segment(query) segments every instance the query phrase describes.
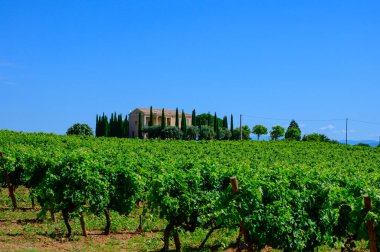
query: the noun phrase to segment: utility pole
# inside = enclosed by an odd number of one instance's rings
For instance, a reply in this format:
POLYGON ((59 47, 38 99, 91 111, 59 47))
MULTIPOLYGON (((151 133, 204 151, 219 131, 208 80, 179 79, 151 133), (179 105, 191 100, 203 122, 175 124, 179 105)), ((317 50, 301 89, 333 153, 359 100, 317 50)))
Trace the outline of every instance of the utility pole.
POLYGON ((348 138, 347 136, 348 132, 347 134, 348 130, 348 118, 346 118, 346 146, 348 143, 348 138))
POLYGON ((242 114, 240 114, 240 140, 242 140, 242 114))

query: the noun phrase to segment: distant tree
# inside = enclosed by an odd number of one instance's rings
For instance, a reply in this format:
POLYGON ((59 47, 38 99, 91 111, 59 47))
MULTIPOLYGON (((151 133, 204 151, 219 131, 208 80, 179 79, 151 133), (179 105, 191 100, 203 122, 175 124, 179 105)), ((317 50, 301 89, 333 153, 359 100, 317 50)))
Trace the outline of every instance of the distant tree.
POLYGON ((257 136, 257 140, 259 140, 261 135, 266 135, 268 132, 267 128, 263 125, 255 125, 252 129, 252 133, 256 134, 257 136))
POLYGON ((122 117, 120 117, 121 115, 118 116, 116 113, 117 112, 115 112, 111 114, 111 116, 109 124, 109 132, 108 136, 111 137, 121 137, 122 125, 122 117))
POLYGON ((213 120, 214 119, 213 125, 214 127, 214 131, 216 135, 216 136, 218 140, 220 136, 219 126, 218 119, 216 112, 215 112, 214 116, 213 120))
POLYGON ((279 138, 284 136, 285 132, 284 128, 278 125, 277 126, 273 126, 271 132, 270 130, 270 135, 272 140, 278 140, 279 138))
POLYGON ((301 131, 296 121, 294 120, 292 120, 285 134, 285 139, 289 140, 293 140, 300 141, 301 139, 301 131))
POLYGON ((321 142, 330 142, 330 140, 326 135, 322 134, 314 133, 312 133, 308 135, 304 135, 302 139, 302 141, 306 141, 321 142))
POLYGON ((108 136, 108 119, 107 117, 103 112, 102 116, 98 116, 97 114, 96 125, 96 129, 95 133, 96 137, 104 137, 108 136))
POLYGON ((230 130, 227 128, 223 127, 219 129, 219 135, 217 135, 217 138, 220 140, 229 140, 231 138, 232 134, 230 130))
POLYGON ((108 123, 107 127, 108 125, 107 132, 108 130, 107 135, 107 137, 112 137, 113 130, 112 132, 113 126, 112 127, 113 123, 113 113, 111 113, 108 123))
POLYGON ((68 135, 78 135, 87 136, 91 136, 93 135, 93 131, 91 127, 89 126, 90 125, 77 123, 68 128, 68 129, 66 133, 68 135))
POLYGON ((215 138, 215 133, 212 127, 206 125, 202 125, 200 128, 199 133, 199 140, 211 140, 215 138))
MULTIPOLYGON (((206 114, 204 113, 196 116, 196 125, 199 126, 203 125, 212 126, 210 127, 214 128, 214 115, 212 115, 209 113, 206 114)), ((223 123, 222 119, 218 118, 217 119, 218 124, 221 128, 223 124, 223 123)))
POLYGON ((122 138, 123 136, 123 121, 122 114, 120 114, 118 115, 117 124, 117 137, 122 138))
MULTIPOLYGON (((242 128, 242 140, 250 140, 250 135, 251 131, 249 127, 250 126, 244 125, 242 128)), ((232 134, 232 139, 235 140, 240 140, 240 128, 236 128, 236 130, 235 128, 232 134)))
POLYGON ((176 108, 175 121, 175 125, 178 129, 179 127, 179 116, 178 107, 176 108))
POLYGON ((169 126, 167 127, 161 131, 161 138, 164 139, 181 139, 182 137, 182 131, 177 127, 173 126, 169 126))
POLYGON ((146 135, 148 139, 156 139, 161 137, 161 126, 159 125, 155 125, 153 126, 149 126, 144 128, 143 131, 143 132, 147 134, 146 135))
POLYGON ((212 117, 210 113, 210 111, 207 115, 207 126, 212 126, 211 121, 212 121, 212 117))
POLYGON ((161 130, 165 129, 166 127, 166 119, 165 115, 164 108, 162 110, 162 114, 161 119, 162 117, 161 122, 161 130))
POLYGON ((285 134, 285 139, 288 140, 293 140, 300 141, 301 137, 301 133, 300 130, 299 130, 295 128, 288 128, 285 134))
POLYGON ((367 147, 371 147, 369 144, 365 143, 359 143, 354 146, 367 147))
POLYGON ((122 133, 122 137, 124 138, 128 138, 129 136, 129 125, 128 116, 126 115, 123 122, 122 133))
POLYGON ((202 113, 204 114, 200 114, 196 116, 196 125, 199 127, 203 125, 207 125, 208 123, 208 114, 202 113))
POLYGON ((116 113, 115 111, 113 115, 112 130, 112 136, 114 137, 118 137, 118 130, 119 132, 118 125, 119 127, 118 122, 118 118, 116 113))
POLYGON ((109 122, 107 116, 103 114, 103 125, 104 135, 102 136, 109 137, 109 122))
POLYGON ((143 123, 142 114, 143 113, 139 112, 138 128, 138 137, 141 139, 143 139, 143 123))
POLYGON ((185 113, 183 109, 182 111, 181 126, 181 131, 185 134, 187 129, 186 116, 186 115, 185 113))
POLYGON ((228 121, 227 116, 224 116, 223 119, 222 127, 225 128, 229 129, 228 128, 228 121))
POLYGON ((150 118, 148 126, 153 126, 154 122, 153 124, 153 110, 151 105, 150 107, 150 118))
POLYGON ((234 127, 233 120, 233 116, 231 113, 230 120, 230 130, 232 135, 233 135, 234 127))
POLYGON ((192 112, 192 121, 191 122, 192 126, 196 126, 196 113, 195 108, 192 112))
POLYGON ((196 126, 191 126, 187 127, 187 128, 186 132, 183 132, 184 136, 184 139, 187 140, 194 140, 198 139, 199 132, 199 128, 196 126))
POLYGON ((100 133, 100 118, 97 114, 96 117, 96 121, 95 132, 95 136, 98 137, 99 137, 100 133))

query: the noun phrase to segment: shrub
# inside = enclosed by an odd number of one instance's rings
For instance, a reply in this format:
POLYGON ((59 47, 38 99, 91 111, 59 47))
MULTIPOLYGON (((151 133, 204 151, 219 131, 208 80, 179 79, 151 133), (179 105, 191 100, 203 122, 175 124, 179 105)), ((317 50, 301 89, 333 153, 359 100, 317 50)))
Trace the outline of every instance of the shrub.
POLYGON ((178 128, 174 126, 171 126, 167 127, 161 131, 161 138, 164 139, 181 139, 183 134, 181 130, 178 128))

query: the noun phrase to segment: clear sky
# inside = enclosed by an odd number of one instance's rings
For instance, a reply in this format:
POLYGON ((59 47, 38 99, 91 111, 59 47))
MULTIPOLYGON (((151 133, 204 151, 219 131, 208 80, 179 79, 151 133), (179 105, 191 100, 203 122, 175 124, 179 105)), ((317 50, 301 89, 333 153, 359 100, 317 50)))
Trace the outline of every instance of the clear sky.
POLYGON ((95 114, 118 112, 124 115, 136 107, 178 108, 190 113, 194 109, 199 113, 216 112, 220 116, 234 114, 236 127, 239 122, 239 115, 243 113, 243 123, 248 125, 263 124, 269 128, 277 124, 287 127, 292 118, 300 124, 303 133, 318 132, 335 139, 344 139, 345 118, 349 118, 349 139, 380 139, 380 0, 291 0, 287 1, 273 0, 226 1, 194 0, 78 1, 56 0, 35 1, 0 0, 0 106, 1 110, 0 129, 52 132, 62 134, 75 122, 86 123, 95 128, 95 114))

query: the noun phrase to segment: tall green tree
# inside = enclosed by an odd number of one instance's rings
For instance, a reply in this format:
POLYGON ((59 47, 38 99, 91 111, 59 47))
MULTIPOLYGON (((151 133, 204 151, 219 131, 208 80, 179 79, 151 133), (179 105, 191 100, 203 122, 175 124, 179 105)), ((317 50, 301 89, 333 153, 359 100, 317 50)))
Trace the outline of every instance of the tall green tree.
POLYGON ((312 133, 308 135, 304 135, 302 139, 302 141, 306 141, 319 142, 329 142, 331 141, 326 135, 322 134, 314 133, 312 133))
POLYGON ((196 112, 194 108, 192 112, 192 117, 191 124, 192 126, 196 126, 196 112))
POLYGON ((165 129, 166 127, 166 120, 164 108, 162 109, 161 124, 161 130, 165 129))
POLYGON ((141 139, 143 139, 143 127, 142 114, 143 113, 139 112, 138 128, 138 137, 141 139))
POLYGON ((115 112, 111 114, 111 117, 109 125, 109 137, 117 137, 118 135, 118 125, 116 112, 115 112))
MULTIPOLYGON (((206 125, 211 127, 214 128, 214 124, 215 120, 214 115, 212 115, 209 113, 204 113, 196 116, 196 122, 198 126, 206 125), (210 122, 210 125, 207 124, 210 122)), ((220 127, 223 125, 223 120, 221 118, 217 118, 217 122, 220 127)))
POLYGON ((124 138, 128 138, 129 136, 129 125, 128 116, 126 115, 123 122, 122 137, 124 138))
POLYGON ((179 116, 178 107, 176 108, 175 121, 175 125, 178 129, 179 127, 179 116))
POLYGON ((214 124, 213 122, 214 126, 214 131, 216 135, 217 139, 219 139, 220 135, 220 133, 218 119, 216 112, 214 114, 214 124))
POLYGON ((228 129, 228 121, 227 116, 224 116, 223 119, 223 123, 222 127, 228 129))
POLYGON ((151 126, 149 127, 153 126, 154 122, 153 124, 153 110, 151 105, 150 107, 150 118, 148 126, 151 126))
POLYGON ((186 131, 187 132, 182 134, 186 137, 183 138, 186 140, 196 140, 198 138, 199 132, 199 128, 196 126, 192 126, 194 125, 187 127, 186 131))
POLYGON ((187 125, 186 120, 186 115, 183 109, 182 111, 182 116, 181 125, 181 129, 183 133, 184 136, 186 136, 187 125))
MULTIPOLYGON (((248 125, 244 125, 243 127, 242 125, 242 140, 250 140, 250 135, 251 131, 248 125)), ((240 127, 239 127, 235 129, 234 130, 232 134, 232 139, 235 140, 240 140, 240 127)))
POLYGON ((98 115, 96 115, 96 123, 95 132, 95 136, 98 137, 100 136, 100 119, 98 115))
POLYGON ((119 114, 118 116, 117 125, 118 123, 117 128, 118 128, 117 133, 118 133, 117 137, 122 138, 123 136, 123 121, 122 114, 119 114))
POLYGON ((113 137, 113 131, 114 133, 113 128, 114 121, 113 114, 112 112, 109 120, 108 135, 108 137, 113 137))
POLYGON ((104 135, 105 137, 109 137, 109 121, 107 116, 103 113, 103 119, 104 135))
POLYGON ((263 125, 255 125, 252 129, 252 133, 253 133, 257 135, 257 140, 259 140, 261 135, 264 135, 268 133, 268 132, 267 128, 263 125))
POLYGON ((199 129, 199 140, 211 140, 215 138, 215 133, 212 127, 206 125, 202 125, 199 129))
POLYGON ((230 120, 230 129, 232 136, 234 132, 233 115, 231 113, 230 120))
POLYGON ((93 131, 91 127, 89 126, 90 125, 77 123, 73 125, 68 129, 66 134, 69 135, 78 135, 87 136, 91 136, 93 135, 93 131))
POLYGON ((287 130, 285 134, 285 139, 289 140, 293 140, 300 141, 301 139, 301 131, 299 127, 299 126, 295 120, 292 120, 290 123, 289 128, 288 126, 287 130))
POLYGON ((283 127, 278 125, 274 126, 273 126, 271 131, 270 132, 271 139, 276 141, 277 140, 281 137, 283 137, 285 133, 285 131, 283 127))

